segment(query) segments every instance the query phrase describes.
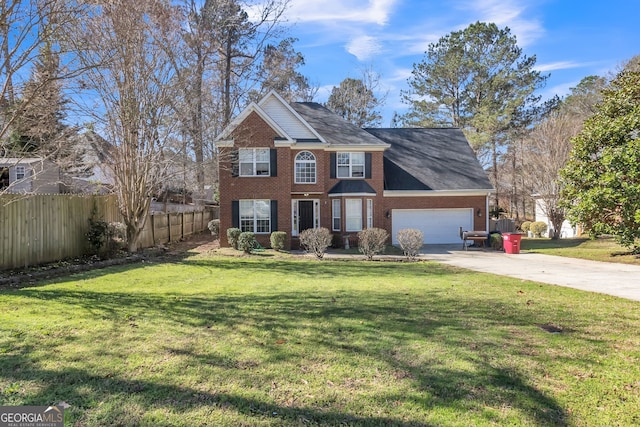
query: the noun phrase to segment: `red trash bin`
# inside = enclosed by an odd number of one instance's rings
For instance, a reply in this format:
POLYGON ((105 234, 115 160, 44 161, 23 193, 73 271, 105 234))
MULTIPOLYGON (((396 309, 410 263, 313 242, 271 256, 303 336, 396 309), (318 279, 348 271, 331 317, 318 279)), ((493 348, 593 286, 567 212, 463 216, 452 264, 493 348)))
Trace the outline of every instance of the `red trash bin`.
POLYGON ((519 233, 502 233, 503 242, 503 246, 506 254, 520 254, 520 246, 522 235, 519 233))

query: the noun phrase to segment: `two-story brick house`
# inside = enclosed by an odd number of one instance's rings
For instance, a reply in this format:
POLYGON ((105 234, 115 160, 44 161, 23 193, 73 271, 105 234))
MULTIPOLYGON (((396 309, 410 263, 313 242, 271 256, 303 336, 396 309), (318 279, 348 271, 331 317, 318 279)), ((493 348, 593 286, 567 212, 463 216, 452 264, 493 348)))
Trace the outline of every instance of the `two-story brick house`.
POLYGON ((316 103, 287 103, 273 91, 260 101, 247 107, 216 140, 220 151, 220 213, 221 245, 227 245, 226 230, 231 227, 254 232, 259 243, 268 247, 270 232, 278 230, 287 232, 290 246, 296 247, 298 234, 307 228, 326 227, 335 234, 355 236, 363 228, 376 227, 387 229, 394 240, 398 230, 404 228, 420 228, 425 235, 425 243, 459 243, 458 228, 487 230, 488 195, 494 190, 460 129, 360 129, 316 103))

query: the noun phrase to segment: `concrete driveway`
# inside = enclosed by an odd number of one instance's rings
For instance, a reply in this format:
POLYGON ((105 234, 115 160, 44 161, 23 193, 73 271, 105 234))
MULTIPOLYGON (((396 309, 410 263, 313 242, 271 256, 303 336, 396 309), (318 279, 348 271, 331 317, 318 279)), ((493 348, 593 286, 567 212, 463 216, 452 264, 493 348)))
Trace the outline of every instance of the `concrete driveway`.
POLYGON ((429 260, 435 260, 443 263, 477 271, 563 286, 640 301, 640 266, 592 261, 532 253, 508 254, 501 252, 471 248, 466 251, 462 250, 460 245, 428 245, 423 248, 421 258, 429 260))

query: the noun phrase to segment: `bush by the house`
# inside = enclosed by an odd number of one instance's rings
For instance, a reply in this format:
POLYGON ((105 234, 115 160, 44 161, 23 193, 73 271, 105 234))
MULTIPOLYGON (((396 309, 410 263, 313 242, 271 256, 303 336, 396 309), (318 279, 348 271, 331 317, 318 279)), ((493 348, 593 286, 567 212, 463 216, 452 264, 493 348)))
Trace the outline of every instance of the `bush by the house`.
POLYGON ((274 250, 279 251, 283 249, 284 249, 287 235, 286 232, 282 231, 273 231, 270 236, 270 240, 271 248, 274 250))
POLYGON ((398 231, 398 232, 396 237, 401 248, 404 254, 408 259, 412 260, 416 258, 420 251, 420 250, 424 243, 424 235, 420 230, 416 229, 402 229, 398 231))
POLYGON ((250 253, 256 246, 255 234, 252 232, 242 232, 239 236, 237 242, 237 249, 241 250, 246 253, 250 253))
POLYGON ((368 260, 372 260, 373 256, 384 252, 386 244, 388 238, 388 234, 386 230, 378 228, 370 228, 362 230, 358 234, 358 250, 365 255, 368 260))
POLYGON ((533 233, 534 237, 541 237, 542 233, 544 233, 547 229, 547 225, 545 222, 539 221, 535 221, 537 222, 533 222, 530 226, 530 231, 533 233))
POLYGON ((327 248, 332 244, 332 235, 327 228, 321 227, 322 228, 308 229, 301 232, 299 238, 300 244, 306 251, 314 253, 318 259, 323 258, 327 248))
POLYGON ((234 248, 234 249, 238 249, 238 239, 242 231, 238 228, 230 228, 228 229, 227 230, 227 238, 230 246, 234 248))
POLYGON ((220 221, 219 219, 214 219, 210 221, 209 221, 207 225, 207 226, 210 231, 212 235, 218 236, 219 233, 220 221))
POLYGON ((127 245, 126 226, 123 222, 109 222, 107 228, 108 248, 110 252, 113 252, 125 249, 127 245))
POLYGON ((522 231, 526 233, 530 231, 530 229, 532 222, 528 221, 524 221, 521 225, 520 227, 522 231))
POLYGON ((495 250, 502 250, 503 248, 503 241, 501 233, 491 233, 490 236, 490 243, 491 247, 495 250))
POLYGON ((96 218, 96 215, 92 214, 88 221, 89 223, 89 228, 86 234, 87 239, 92 250, 93 250, 94 254, 98 254, 107 241, 108 237, 108 228, 109 224, 105 221, 100 218, 96 218))

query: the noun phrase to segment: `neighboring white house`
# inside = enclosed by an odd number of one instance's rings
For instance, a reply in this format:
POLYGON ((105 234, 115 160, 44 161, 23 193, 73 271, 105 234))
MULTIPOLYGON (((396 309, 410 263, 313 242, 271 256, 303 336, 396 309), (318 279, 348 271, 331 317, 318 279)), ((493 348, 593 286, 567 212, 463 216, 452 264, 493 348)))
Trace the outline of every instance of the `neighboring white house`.
MULTIPOLYGON (((544 200, 540 198, 535 198, 535 221, 539 221, 547 223, 547 232, 542 234, 549 236, 549 231, 553 228, 551 223, 545 212, 545 204, 544 200)), ((578 237, 579 230, 576 226, 572 226, 569 221, 565 220, 562 225, 560 235, 561 238, 569 238, 578 237)))
POLYGON ((0 157, 0 191, 4 191, 10 193, 27 193, 56 194, 60 192, 60 184, 61 180, 59 168, 49 161, 37 157, 29 158, 22 158, 0 157))

